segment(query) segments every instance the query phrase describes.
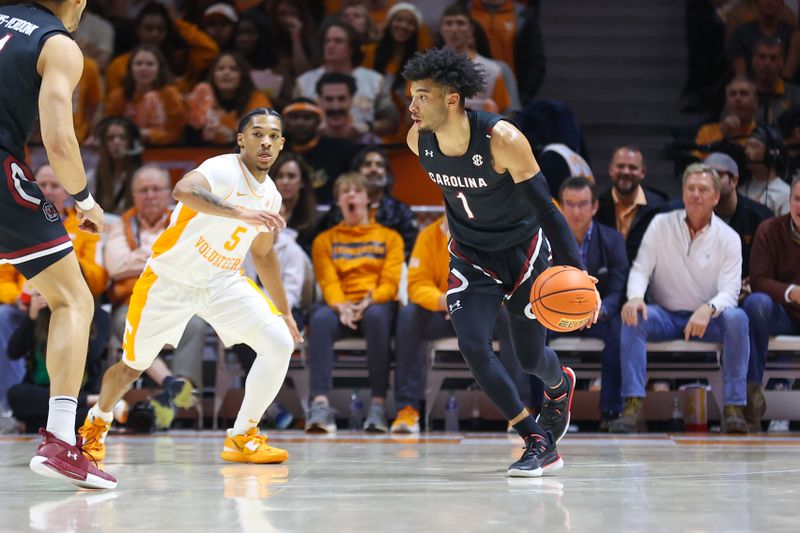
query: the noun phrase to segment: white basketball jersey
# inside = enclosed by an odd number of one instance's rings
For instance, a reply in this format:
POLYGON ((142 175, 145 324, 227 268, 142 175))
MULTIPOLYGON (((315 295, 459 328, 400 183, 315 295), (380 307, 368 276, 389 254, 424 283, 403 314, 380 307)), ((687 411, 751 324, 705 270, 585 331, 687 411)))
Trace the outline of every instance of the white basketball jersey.
MULTIPOLYGON (((166 277, 186 285, 203 288, 215 285, 222 276, 239 275, 241 265, 253 241, 260 231, 267 231, 263 226, 256 227, 235 219, 199 213, 179 202, 172 214, 169 226, 156 241, 148 264, 158 277, 166 277)), ((194 171, 201 173, 211 186, 211 193, 236 206, 256 210, 263 210, 279 214, 282 198, 271 178, 267 176, 263 183, 258 183, 236 153, 209 158, 194 171)))

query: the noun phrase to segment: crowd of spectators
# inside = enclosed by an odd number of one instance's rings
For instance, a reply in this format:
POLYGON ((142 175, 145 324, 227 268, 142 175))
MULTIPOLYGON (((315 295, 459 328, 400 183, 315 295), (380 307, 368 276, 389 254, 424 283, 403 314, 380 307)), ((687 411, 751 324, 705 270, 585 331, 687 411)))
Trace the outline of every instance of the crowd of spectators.
MULTIPOLYGON (((98 302, 109 305, 95 317, 85 391, 90 406, 108 338, 122 340, 127 300, 155 240, 168 224, 172 206, 169 174, 163 166, 142 163, 148 150, 166 146, 234 148, 237 119, 255 107, 272 106, 282 112, 286 147, 269 172, 283 198, 282 212, 289 225, 276 241, 284 271, 284 283, 298 324, 305 325, 312 394, 306 428, 310 431, 335 431, 335 413, 330 404, 335 339, 354 334, 366 337, 371 399, 364 428, 371 431, 417 431, 425 381, 425 342, 453 334, 443 296, 447 277, 447 223, 440 217, 422 229, 412 209, 392 194, 397 175, 385 148, 403 143, 410 124, 408 86, 399 73, 414 52, 445 45, 471 58, 487 73, 487 89, 466 105, 519 118, 524 132, 532 117, 557 116, 536 154, 605 302, 596 327, 576 334, 603 338, 600 408, 604 430, 630 432, 644 429, 645 340, 675 338, 717 340, 723 344, 725 431, 759 431, 765 404, 762 389, 768 337, 781 333, 800 334, 800 90, 792 84, 800 64, 800 35, 794 14, 779 0, 739 0, 708 11, 711 0, 691 2, 689 25, 717 17, 707 32, 690 33, 691 67, 713 56, 712 38, 727 43, 727 54, 689 72, 686 105, 707 109, 710 120, 697 130, 691 158, 706 163, 690 165, 683 173, 682 198, 671 198, 650 185, 645 158, 633 139, 608 154, 609 189, 600 192, 578 136, 564 104, 534 100, 546 73, 538 1, 480 0, 449 2, 398 2, 394 0, 91 1, 75 38, 88 58, 75 97, 75 122, 94 195, 110 215, 105 234, 93 241, 76 229, 70 206, 51 198, 72 235, 86 277, 98 302), (398 414, 393 425, 385 401, 393 387, 398 414), (309 286, 319 285, 319 298, 308 302, 309 286), (396 383, 389 384, 389 364, 396 360, 396 383)), ((41 356, 47 310, 10 265, 0 265, 0 402, 33 428, 37 414, 30 411, 41 391, 19 385, 44 387, 41 356)), ((154 404, 161 428, 170 426, 175 406, 191 406, 191 388, 203 385, 202 361, 207 325, 194 318, 174 352, 170 366, 158 359, 148 374, 164 390, 154 404)), ((509 369, 525 403, 535 408, 541 385, 529 382, 513 356, 505 314, 499 314, 496 329, 501 361, 509 369)), ((35 164, 39 185, 48 183, 51 167, 35 164)))

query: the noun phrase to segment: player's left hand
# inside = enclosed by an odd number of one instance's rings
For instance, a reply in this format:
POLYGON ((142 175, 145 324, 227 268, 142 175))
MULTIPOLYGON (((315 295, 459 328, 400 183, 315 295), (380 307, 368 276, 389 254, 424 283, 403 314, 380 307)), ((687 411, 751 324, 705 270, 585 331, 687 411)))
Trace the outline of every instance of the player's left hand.
POLYGON ((703 338, 711 318, 713 311, 709 305, 704 304, 694 311, 684 329, 684 337, 687 342, 692 337, 703 338))
POLYGON ((292 313, 288 313, 281 316, 287 325, 295 343, 302 343, 304 340, 294 319, 291 314, 292 313))
POLYGON ((97 234, 102 233, 104 225, 104 212, 99 204, 95 203, 91 210, 84 212, 76 205, 76 211, 80 229, 87 232, 97 234))
POLYGON ((598 319, 600 315, 602 304, 602 300, 599 292, 596 287, 597 283, 599 282, 598 278, 587 274, 590 280, 595 284, 596 306, 591 321, 587 323, 586 328, 589 329, 591 328, 593 324, 597 323, 598 319))

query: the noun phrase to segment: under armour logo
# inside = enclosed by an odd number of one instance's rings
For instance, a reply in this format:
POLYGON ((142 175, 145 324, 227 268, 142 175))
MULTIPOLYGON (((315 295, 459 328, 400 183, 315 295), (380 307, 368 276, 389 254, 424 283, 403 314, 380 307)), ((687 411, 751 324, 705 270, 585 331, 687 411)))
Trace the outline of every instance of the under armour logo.
POLYGON ((449 311, 451 314, 456 310, 458 310, 462 308, 460 301, 461 300, 457 300, 453 303, 448 305, 449 311))
POLYGON ((483 163, 483 159, 481 155, 475 154, 472 158, 473 164, 476 166, 481 166, 483 163))
POLYGON ((78 454, 70 451, 68 451, 67 455, 69 459, 71 459, 77 461, 78 457, 78 454))
POLYGON ((434 153, 432 150, 427 150, 426 148, 425 153, 425 155, 429 157, 433 157, 434 153))

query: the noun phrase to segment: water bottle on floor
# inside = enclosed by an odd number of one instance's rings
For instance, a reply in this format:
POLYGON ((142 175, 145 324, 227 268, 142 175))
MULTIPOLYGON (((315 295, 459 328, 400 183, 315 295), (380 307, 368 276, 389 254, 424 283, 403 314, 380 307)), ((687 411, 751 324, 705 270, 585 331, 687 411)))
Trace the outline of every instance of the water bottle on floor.
POLYGON ((364 413, 363 404, 359 398, 357 390, 353 390, 350 398, 349 409, 349 428, 352 430, 359 430, 363 429, 364 413))
POLYGON ((445 407, 445 431, 454 433, 459 431, 459 405, 454 392, 451 392, 445 407))

